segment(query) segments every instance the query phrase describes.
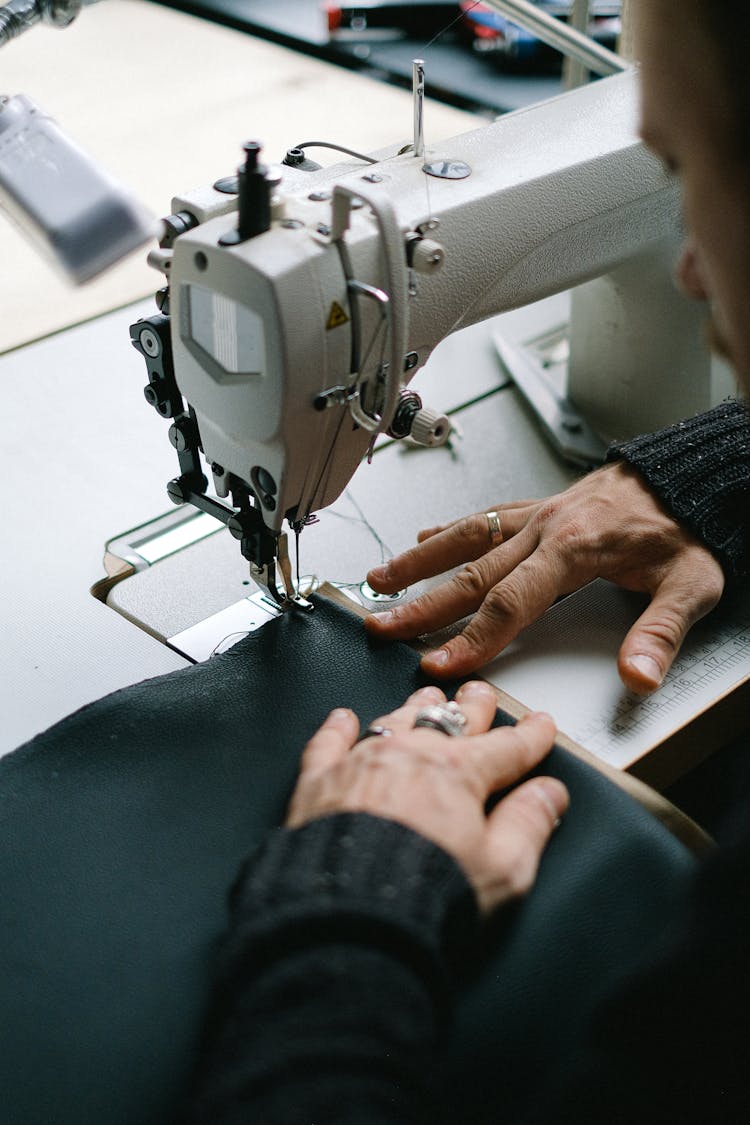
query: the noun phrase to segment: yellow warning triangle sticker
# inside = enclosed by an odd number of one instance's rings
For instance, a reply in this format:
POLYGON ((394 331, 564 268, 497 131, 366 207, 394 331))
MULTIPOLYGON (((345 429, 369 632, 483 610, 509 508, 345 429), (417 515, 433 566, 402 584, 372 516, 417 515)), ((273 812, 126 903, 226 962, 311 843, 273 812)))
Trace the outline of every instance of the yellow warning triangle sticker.
POLYGON ((326 324, 326 330, 330 330, 349 322, 349 318, 340 304, 334 300, 331 305, 330 312, 326 324))

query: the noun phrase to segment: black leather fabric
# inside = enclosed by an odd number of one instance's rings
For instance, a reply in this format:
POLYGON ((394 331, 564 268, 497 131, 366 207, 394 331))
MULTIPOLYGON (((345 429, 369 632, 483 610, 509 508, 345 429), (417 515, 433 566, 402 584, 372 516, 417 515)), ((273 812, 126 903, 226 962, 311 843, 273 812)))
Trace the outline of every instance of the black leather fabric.
MULTIPOLYGON (((207 663, 122 690, 76 713, 0 762, 0 1117, 10 1125, 156 1125, 171 1120, 194 1060, 216 942, 226 924, 226 896, 242 859, 283 816, 302 746, 332 706, 351 705, 365 723, 388 711, 424 680, 412 649, 371 641, 356 618, 320 599, 314 616, 286 615, 207 663)), ((668 923, 694 868, 692 857, 647 812, 590 768, 556 748, 544 768, 568 782, 572 807, 545 856, 536 891, 488 937, 487 956, 471 967, 449 1056, 454 1088, 467 1106, 492 1100, 500 1059, 508 1065, 502 1098, 505 1108, 572 1036, 602 986, 630 966, 668 923)))

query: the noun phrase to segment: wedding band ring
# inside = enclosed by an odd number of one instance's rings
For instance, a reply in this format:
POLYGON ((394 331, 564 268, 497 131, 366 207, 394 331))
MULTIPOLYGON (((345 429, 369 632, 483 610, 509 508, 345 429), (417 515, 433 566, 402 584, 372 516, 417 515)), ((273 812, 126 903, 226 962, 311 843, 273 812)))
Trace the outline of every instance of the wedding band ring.
POLYGON ((490 543, 494 545, 502 541, 503 536, 501 526, 499 514, 497 511, 491 511, 486 513, 490 543))
POLYGON ((375 725, 371 726, 368 726, 360 735, 357 740, 357 744, 369 738, 382 737, 391 737, 393 733, 390 729, 380 725, 375 725))
POLYGON ((449 702, 445 704, 431 705, 418 711, 414 723, 414 728, 424 728, 436 730, 452 737, 460 736, 467 723, 467 719, 456 702, 449 702))

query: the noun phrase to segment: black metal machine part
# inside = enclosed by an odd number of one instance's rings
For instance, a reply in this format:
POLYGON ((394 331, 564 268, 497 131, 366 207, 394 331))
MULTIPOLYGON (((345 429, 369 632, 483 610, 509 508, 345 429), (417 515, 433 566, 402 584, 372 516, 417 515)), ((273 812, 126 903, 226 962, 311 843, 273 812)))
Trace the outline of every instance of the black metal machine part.
POLYGON ((177 454, 181 474, 169 482, 166 490, 174 504, 189 503, 224 523, 232 535, 239 540, 242 554, 253 566, 261 568, 272 562, 276 556, 277 537, 266 528, 251 489, 234 478, 231 482, 232 508, 205 493, 208 483, 201 464, 202 447, 197 419, 191 406, 186 407, 176 381, 172 359, 169 317, 161 313, 138 321, 130 327, 131 342, 146 362, 149 378, 144 394, 147 401, 162 417, 173 419, 168 436, 177 454))
MULTIPOLYGON (((277 555, 278 537, 265 526, 260 510, 261 500, 246 483, 230 474, 226 477, 227 492, 231 494, 232 508, 207 494, 208 481, 203 471, 201 457, 203 451, 197 418, 192 407, 184 401, 176 379, 172 352, 169 307, 169 288, 158 291, 156 299, 161 311, 130 326, 131 344, 145 358, 148 374, 148 383, 144 390, 146 400, 162 418, 173 419, 168 438, 177 452, 180 475, 169 482, 166 490, 174 504, 188 503, 221 521, 239 542, 243 557, 260 570, 274 562, 277 555)), ((221 241, 226 244, 240 243, 270 228, 270 201, 273 182, 265 167, 259 163, 261 146, 252 140, 243 146, 244 162, 237 171, 238 223, 221 241)), ((171 248, 180 235, 196 226, 198 221, 188 212, 180 212, 163 220, 162 248, 171 248)), ((214 465, 212 469, 215 477, 225 476, 222 466, 214 465)))

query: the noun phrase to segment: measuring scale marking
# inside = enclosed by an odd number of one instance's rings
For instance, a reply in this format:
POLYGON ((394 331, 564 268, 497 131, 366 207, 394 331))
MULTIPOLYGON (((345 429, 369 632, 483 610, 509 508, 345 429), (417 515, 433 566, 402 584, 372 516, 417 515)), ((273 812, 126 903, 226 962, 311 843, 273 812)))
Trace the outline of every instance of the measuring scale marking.
POLYGON ((616 664, 617 652, 626 633, 646 606, 647 599, 600 580, 556 604, 495 660, 480 671, 483 676, 528 707, 550 711, 562 731, 595 754, 614 765, 624 768, 697 716, 750 676, 750 596, 728 605, 693 627, 659 691, 644 699, 627 692, 619 680, 616 664))

